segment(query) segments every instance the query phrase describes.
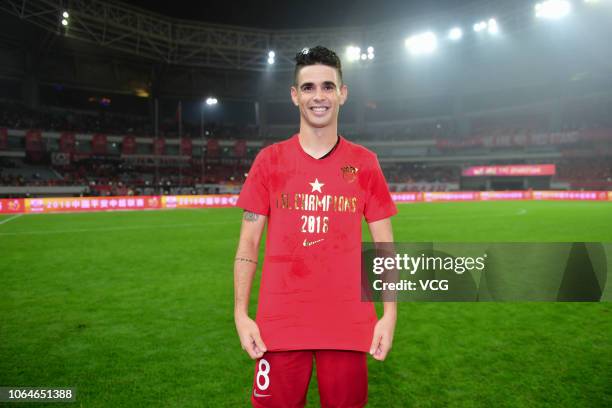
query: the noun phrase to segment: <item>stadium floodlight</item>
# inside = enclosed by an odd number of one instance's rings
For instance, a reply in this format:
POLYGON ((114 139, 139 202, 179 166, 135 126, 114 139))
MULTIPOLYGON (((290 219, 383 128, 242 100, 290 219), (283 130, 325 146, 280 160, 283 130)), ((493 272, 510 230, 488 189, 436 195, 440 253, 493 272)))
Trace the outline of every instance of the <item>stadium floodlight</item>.
POLYGON ((496 20, 492 18, 488 20, 487 25, 488 30, 489 34, 498 34, 499 32, 499 28, 496 20))
POLYGON ((373 46, 369 46, 368 48, 367 46, 367 59, 369 60, 373 60, 375 56, 374 53, 374 48, 373 46))
POLYGON ((448 34, 448 38, 454 41, 457 41, 462 38, 463 34, 463 33, 462 29, 458 27, 453 27, 455 28, 450 29, 448 34))
POLYGON ((361 53, 361 60, 364 60, 364 62, 367 58, 367 54, 363 53, 362 55, 361 53))
POLYGON ((67 19, 63 19, 62 18, 61 23, 63 26, 67 26, 68 24, 68 23, 67 19))
POLYGON ((271 57, 268 57, 267 62, 269 65, 273 65, 275 62, 275 58, 271 57))
POLYGON ((537 18, 553 20, 559 19, 564 17, 568 15, 571 11, 571 3, 566 0, 548 0, 543 2, 535 4, 535 13, 537 18))
POLYGON ((361 55, 361 50, 359 47, 353 46, 348 46, 346 50, 346 55, 349 62, 356 61, 360 59, 361 55))
POLYGON ((269 51, 268 53, 268 57, 271 58, 275 58, 275 52, 273 51, 269 51))
POLYGON ((405 42, 405 46, 407 47, 411 54, 417 55, 428 54, 433 53, 437 48, 437 37, 433 32, 429 31, 427 32, 409 37, 405 42))
POLYGON ((64 19, 68 19, 70 16, 68 12, 66 11, 65 10, 62 14, 62 16, 64 19))
POLYGON ((484 21, 479 21, 473 25, 473 30, 476 32, 480 32, 486 29, 487 27, 487 23, 484 21))
POLYGON ((211 106, 216 105, 218 102, 217 98, 211 97, 210 97, 206 99, 206 105, 211 106))
POLYGON ((483 31, 487 29, 488 33, 494 35, 499 33, 499 27, 497 22, 495 18, 491 18, 487 21, 482 20, 478 22, 473 25, 473 30, 478 33, 483 31))

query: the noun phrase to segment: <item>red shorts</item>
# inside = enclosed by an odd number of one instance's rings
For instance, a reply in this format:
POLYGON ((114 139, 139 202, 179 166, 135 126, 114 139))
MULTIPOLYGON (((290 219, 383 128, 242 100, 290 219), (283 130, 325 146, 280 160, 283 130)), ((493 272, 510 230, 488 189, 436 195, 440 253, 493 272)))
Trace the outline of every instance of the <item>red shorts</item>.
POLYGON ((316 361, 316 369, 321 407, 355 408, 365 406, 367 402, 367 390, 368 386, 366 353, 356 351, 334 350, 300 350, 298 351, 268 352, 256 362, 255 375, 251 400, 254 407, 261 408, 285 408, 304 407, 309 384, 312 372, 313 356, 316 361))

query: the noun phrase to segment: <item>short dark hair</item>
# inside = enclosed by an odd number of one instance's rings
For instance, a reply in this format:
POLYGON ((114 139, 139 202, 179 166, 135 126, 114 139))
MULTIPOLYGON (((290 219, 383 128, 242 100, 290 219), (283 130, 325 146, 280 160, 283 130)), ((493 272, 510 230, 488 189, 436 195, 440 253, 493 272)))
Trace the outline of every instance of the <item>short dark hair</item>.
POLYGON ((294 82, 297 86, 297 79, 300 69, 306 66, 319 64, 329 66, 337 70, 340 82, 342 85, 342 72, 340 59, 335 52, 325 47, 319 45, 311 48, 305 48, 296 54, 295 59, 296 62, 294 74, 294 82))

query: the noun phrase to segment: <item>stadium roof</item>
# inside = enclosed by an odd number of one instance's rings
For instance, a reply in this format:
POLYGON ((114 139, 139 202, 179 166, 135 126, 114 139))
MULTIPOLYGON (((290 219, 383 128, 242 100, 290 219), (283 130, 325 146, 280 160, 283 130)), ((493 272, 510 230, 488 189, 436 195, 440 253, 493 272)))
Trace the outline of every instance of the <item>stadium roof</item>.
POLYGON ((148 0, 124 0, 123 3, 175 18, 193 20, 201 22, 268 29, 298 29, 366 26, 370 24, 378 24, 406 19, 446 11, 451 12, 476 1, 473 0, 439 0, 435 1, 419 0, 386 0, 382 2, 367 0, 327 0, 320 6, 312 6, 317 3, 307 0, 293 0, 289 1, 263 0, 256 1, 246 0, 196 2, 187 0, 167 2, 152 2, 148 0))
POLYGON ((147 4, 146 0, 82 0, 71 2, 67 8, 54 0, 1 0, 0 8, 14 16, 67 39, 93 43, 100 48, 116 50, 133 56, 174 66, 255 71, 292 71, 295 51, 320 43, 341 52, 345 49, 347 62, 355 62, 356 66, 368 66, 375 57, 374 65, 404 66, 425 54, 436 54, 438 48, 449 54, 466 55, 466 63, 477 63, 477 52, 471 52, 470 47, 504 54, 513 46, 517 36, 533 26, 541 27, 540 32, 523 44, 530 44, 548 38, 563 45, 571 53, 586 48, 572 44, 582 35, 589 49, 605 49, 604 33, 609 17, 609 3, 598 7, 584 2, 575 19, 555 29, 535 20, 533 2, 529 0, 507 2, 496 0, 442 0, 435 1, 415 0, 404 3, 399 0, 390 0, 376 3, 369 0, 356 0, 352 3, 338 0, 328 0, 324 6, 315 8, 303 0, 274 3, 270 0, 262 0, 255 5, 243 0, 228 2, 168 2, 147 4), (459 31, 452 36, 445 33, 459 31))

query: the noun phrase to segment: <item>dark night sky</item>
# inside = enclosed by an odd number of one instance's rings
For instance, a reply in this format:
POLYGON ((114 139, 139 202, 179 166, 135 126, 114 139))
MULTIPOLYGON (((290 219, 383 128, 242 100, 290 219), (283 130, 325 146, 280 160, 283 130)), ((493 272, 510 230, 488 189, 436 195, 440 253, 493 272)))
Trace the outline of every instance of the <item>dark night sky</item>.
POLYGON ((440 13, 454 14, 468 8, 476 2, 473 0, 352 0, 331 0, 313 1, 295 0, 289 1, 275 0, 226 0, 174 1, 152 2, 148 0, 125 0, 126 3, 171 17, 205 22, 270 29, 329 28, 336 26, 359 26, 412 19, 440 13))

